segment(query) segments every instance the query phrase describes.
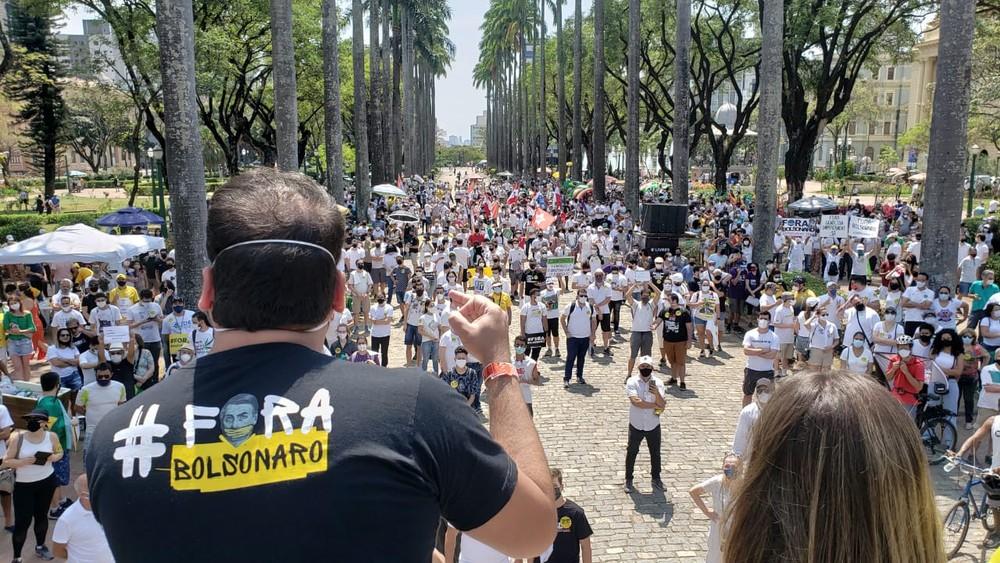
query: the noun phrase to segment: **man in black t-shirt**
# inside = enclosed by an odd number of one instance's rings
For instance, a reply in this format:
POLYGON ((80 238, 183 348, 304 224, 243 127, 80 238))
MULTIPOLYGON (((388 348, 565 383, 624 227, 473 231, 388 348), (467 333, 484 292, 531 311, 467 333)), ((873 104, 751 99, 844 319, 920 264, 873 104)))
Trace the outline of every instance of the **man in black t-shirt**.
POLYGON ((323 344, 327 325, 344 304, 345 282, 337 267, 344 238, 343 218, 324 189, 303 175, 262 168, 234 177, 215 193, 208 219, 207 248, 211 266, 205 270, 199 308, 211 316, 217 329, 212 353, 175 369, 170 377, 108 414, 94 432, 86 456, 94 516, 102 526, 116 560, 149 563, 188 561, 292 562, 316 559, 428 563, 434 553, 435 531, 441 515, 460 531, 513 557, 533 557, 553 543, 556 513, 547 462, 511 365, 505 314, 483 298, 454 293, 450 328, 485 366, 485 385, 490 396, 490 433, 450 387, 420 372, 335 361, 323 344))
POLYGON ((691 346, 694 339, 694 332, 692 326, 692 318, 686 309, 680 307, 678 294, 674 293, 669 296, 669 307, 661 310, 653 326, 653 330, 662 323, 662 335, 661 364, 665 359, 669 364, 671 375, 667 385, 676 385, 679 379, 681 389, 687 389, 685 384, 687 351, 691 346))
POLYGON ((545 271, 534 260, 530 260, 528 267, 522 275, 522 280, 524 284, 524 296, 530 295, 533 290, 541 290, 545 282, 545 271))
POLYGON ((551 471, 553 486, 555 492, 557 511, 557 531, 556 538, 552 546, 552 553, 544 562, 539 558, 534 558, 533 563, 592 563, 592 557, 590 537, 593 533, 592 529, 583 509, 572 501, 562 496, 563 482, 561 470, 552 467, 551 471))

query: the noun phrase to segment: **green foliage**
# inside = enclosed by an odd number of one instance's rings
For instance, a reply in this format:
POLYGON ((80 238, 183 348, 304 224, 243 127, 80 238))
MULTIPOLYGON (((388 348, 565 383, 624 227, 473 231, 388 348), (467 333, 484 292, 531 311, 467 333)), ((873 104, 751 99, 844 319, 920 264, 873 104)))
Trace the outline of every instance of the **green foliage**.
POLYGON ((898 141, 899 145, 914 148, 921 152, 925 152, 929 149, 930 126, 929 121, 921 121, 909 128, 899 137, 898 141))
POLYGON ((886 145, 881 148, 878 158, 878 161, 884 170, 893 167, 895 167, 899 162, 899 156, 893 147, 886 145))
POLYGON ((137 118, 132 100, 126 93, 108 85, 81 83, 76 84, 65 92, 67 111, 67 118, 64 124, 64 136, 76 152, 96 171, 102 168, 107 158, 106 154, 108 147, 121 146, 127 143, 134 124, 137 118))
POLYGON ((442 147, 438 146, 436 153, 435 166, 439 168, 463 165, 470 162, 474 164, 485 158, 485 154, 483 150, 478 147, 468 146, 442 147))
POLYGON ((826 284, 822 278, 814 275, 810 272, 790 271, 783 275, 783 279, 787 281, 793 280, 797 277, 801 277, 804 278, 806 288, 812 291, 818 296, 822 295, 826 293, 826 284))
POLYGON ((22 216, 0 215, 0 240, 5 239, 7 235, 12 235, 18 241, 32 237, 38 234, 41 226, 39 222, 35 217, 29 216, 22 216))

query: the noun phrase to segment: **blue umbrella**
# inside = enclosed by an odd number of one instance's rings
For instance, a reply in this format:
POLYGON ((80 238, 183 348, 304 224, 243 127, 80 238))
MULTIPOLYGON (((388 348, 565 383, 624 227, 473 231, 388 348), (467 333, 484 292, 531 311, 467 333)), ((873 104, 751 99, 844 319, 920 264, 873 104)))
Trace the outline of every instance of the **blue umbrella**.
POLYGON ((134 207, 125 207, 107 215, 101 217, 96 222, 98 226, 107 227, 124 227, 145 226, 149 224, 164 224, 164 219, 155 213, 134 207))

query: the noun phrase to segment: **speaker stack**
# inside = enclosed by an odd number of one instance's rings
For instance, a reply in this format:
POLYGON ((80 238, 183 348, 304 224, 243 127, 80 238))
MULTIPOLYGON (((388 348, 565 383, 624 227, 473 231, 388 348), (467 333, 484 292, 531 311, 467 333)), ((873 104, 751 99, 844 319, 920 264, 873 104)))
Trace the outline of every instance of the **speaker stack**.
POLYGON ((648 203, 643 206, 641 216, 640 231, 637 237, 637 243, 639 247, 654 256, 665 254, 667 250, 674 251, 678 248, 680 238, 684 236, 687 229, 688 206, 683 204, 661 203, 648 203))

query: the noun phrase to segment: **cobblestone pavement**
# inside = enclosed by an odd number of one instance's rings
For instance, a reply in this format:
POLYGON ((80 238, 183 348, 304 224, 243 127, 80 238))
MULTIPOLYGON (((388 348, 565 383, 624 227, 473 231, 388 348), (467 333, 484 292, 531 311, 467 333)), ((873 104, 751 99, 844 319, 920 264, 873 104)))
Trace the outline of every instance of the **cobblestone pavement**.
MULTIPOLYGON (((585 509, 594 530, 592 545, 595 562, 622 561, 652 561, 690 563, 704 561, 709 522, 692 503, 686 491, 695 484, 721 471, 722 457, 729 449, 741 404, 741 386, 744 358, 736 334, 723 338, 723 351, 710 358, 697 360, 697 352, 690 353, 686 392, 670 387, 662 423, 662 477, 667 490, 658 493, 650 486, 648 452, 642 446, 636 465, 636 493, 630 495, 623 492, 628 403, 623 390, 628 352, 627 345, 612 345, 614 358, 586 358, 585 376, 589 386, 574 385, 564 390, 561 382, 565 358, 540 358, 539 367, 544 384, 533 388, 534 419, 540 433, 551 466, 563 469, 566 495, 585 509)), ((957 473, 945 474, 939 466, 931 469, 942 515, 949 509, 965 482, 957 473)), ((988 561, 990 553, 982 549, 983 529, 974 521, 960 556, 953 560, 968 563, 988 561)), ((402 327, 392 327, 389 367, 399 367, 405 362, 402 327)), ((9 538, 0 540, 0 560, 9 559, 12 551, 9 538)), ((627 335, 631 315, 622 311, 622 332, 627 335)), ((83 466, 78 452, 73 453, 74 475, 83 466)), ((568 294, 562 295, 563 305, 569 302, 568 294)), ((511 341, 517 328, 516 314, 511 341)), ((961 429, 961 439, 969 433, 961 429)))

